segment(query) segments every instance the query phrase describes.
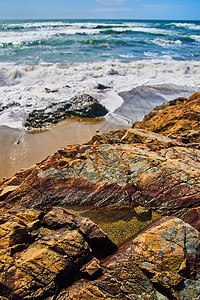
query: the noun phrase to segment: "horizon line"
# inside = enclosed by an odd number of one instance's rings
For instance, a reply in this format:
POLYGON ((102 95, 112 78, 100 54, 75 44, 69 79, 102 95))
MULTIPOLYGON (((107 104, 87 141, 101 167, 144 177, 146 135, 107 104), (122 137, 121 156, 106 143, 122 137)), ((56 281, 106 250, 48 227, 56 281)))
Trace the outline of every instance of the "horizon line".
POLYGON ((189 21, 193 21, 200 22, 200 20, 194 19, 167 19, 149 18, 113 18, 77 18, 41 18, 1 18, 0 16, 0 20, 8 21, 27 20, 121 20, 138 21, 182 21, 180 22, 189 21))

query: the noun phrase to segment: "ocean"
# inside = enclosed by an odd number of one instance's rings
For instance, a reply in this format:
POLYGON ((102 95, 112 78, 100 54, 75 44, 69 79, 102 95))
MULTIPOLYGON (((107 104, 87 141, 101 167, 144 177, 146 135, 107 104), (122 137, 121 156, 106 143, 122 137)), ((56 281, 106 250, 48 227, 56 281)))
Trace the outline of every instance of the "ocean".
MULTIPOLYGON (((93 95, 108 108, 112 117, 116 117, 116 111, 125 100, 120 96, 120 92, 137 89, 135 96, 139 95, 143 100, 149 102, 150 93, 146 100, 138 89, 140 87, 154 88, 155 93, 161 95, 160 102, 166 101, 176 96, 186 96, 200 88, 200 21, 120 20, 0 20, 0 126, 5 126, 23 129, 23 123, 29 111, 46 107, 50 103, 66 100, 78 94, 85 93, 93 95), (103 93, 98 92, 95 88, 99 83, 109 86, 109 90, 103 93), (46 93, 47 89, 58 91, 55 93, 46 93)), ((144 114, 152 108, 153 103, 142 112, 131 116, 123 114, 122 122, 141 120, 144 114)))

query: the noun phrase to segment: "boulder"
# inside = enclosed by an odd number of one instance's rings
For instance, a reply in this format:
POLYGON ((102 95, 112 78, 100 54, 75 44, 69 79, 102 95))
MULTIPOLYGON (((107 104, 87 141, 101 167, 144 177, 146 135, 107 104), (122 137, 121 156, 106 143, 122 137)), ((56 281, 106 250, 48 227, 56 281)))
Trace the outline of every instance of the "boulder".
POLYGON ((136 122, 133 124, 133 128, 137 128, 144 129, 173 137, 173 138, 177 138, 181 141, 193 147, 199 148, 200 142, 199 126, 200 124, 200 93, 198 92, 187 98, 179 98, 172 100, 157 107, 147 115, 144 118, 142 122, 136 122))
POLYGON ((199 299, 200 295, 199 284, 200 286, 199 273, 199 232, 188 224, 177 218, 166 217, 161 220, 142 233, 136 238, 130 241, 120 249, 117 253, 101 262, 101 265, 104 270, 104 274, 97 279, 92 281, 86 280, 80 280, 61 292, 56 299, 58 300, 69 299, 147 299, 155 300, 180 299, 192 300, 193 299, 199 299))
MULTIPOLYGON (((108 113, 107 109, 101 104, 93 97, 87 94, 82 94, 84 95, 79 95, 72 98, 68 100, 57 103, 53 103, 48 106, 44 109, 36 110, 36 109, 30 112, 27 118, 24 123, 25 128, 29 130, 38 129, 43 128, 44 129, 52 124, 56 124, 60 121, 72 116, 84 118, 94 118, 103 116, 108 113)), ((46 92, 49 93, 57 92, 57 90, 46 89, 46 92)))
POLYGON ((44 299, 52 295, 56 295, 59 291, 68 286, 78 279, 87 277, 86 274, 91 277, 101 274, 101 268, 98 261, 95 257, 95 253, 101 249, 103 258, 107 253, 111 254, 115 252, 117 248, 108 238, 97 225, 92 222, 76 216, 69 213, 65 210, 56 207, 47 213, 38 210, 28 209, 18 206, 8 210, 1 210, 1 216, 5 215, 5 219, 1 218, 0 233, 0 297, 6 297, 9 299, 44 299), (30 226, 30 222, 37 222, 37 227, 30 226), (95 245, 95 238, 97 242, 95 245))

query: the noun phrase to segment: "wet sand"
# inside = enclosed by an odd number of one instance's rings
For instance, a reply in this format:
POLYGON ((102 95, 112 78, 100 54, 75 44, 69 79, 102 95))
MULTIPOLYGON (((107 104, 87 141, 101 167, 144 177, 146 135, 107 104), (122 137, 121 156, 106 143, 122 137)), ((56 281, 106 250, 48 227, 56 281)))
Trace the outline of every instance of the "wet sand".
POLYGON ((103 118, 91 120, 92 119, 84 119, 72 118, 74 119, 69 119, 50 129, 39 133, 28 133, 28 132, 10 128, 5 126, 0 127, 0 180, 4 177, 9 177, 23 168, 27 168, 38 162, 39 162, 59 149, 68 145, 84 143, 90 140, 92 136, 98 133, 101 133, 120 128, 127 128, 127 125, 118 123, 113 120, 107 120, 103 118))
POLYGON ((91 139, 97 132, 101 134, 110 130, 130 127, 134 121, 141 121, 145 114, 149 113, 156 105, 159 105, 178 96, 187 97, 193 93, 191 89, 173 86, 163 85, 157 85, 159 86, 138 87, 126 92, 121 92, 120 95, 123 99, 122 105, 111 114, 109 114, 104 118, 91 119, 69 118, 48 130, 38 133, 30 133, 7 127, 6 126, 0 127, 0 180, 4 177, 12 176, 22 168, 27 168, 36 163, 39 162, 55 152, 59 149, 68 145, 85 143, 91 139))

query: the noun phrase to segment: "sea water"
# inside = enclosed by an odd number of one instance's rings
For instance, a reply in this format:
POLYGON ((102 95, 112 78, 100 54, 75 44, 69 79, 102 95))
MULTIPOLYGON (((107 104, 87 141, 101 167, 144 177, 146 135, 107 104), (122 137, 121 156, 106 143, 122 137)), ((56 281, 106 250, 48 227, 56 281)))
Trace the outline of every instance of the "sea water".
MULTIPOLYGON (((153 88, 156 93, 162 96, 161 100, 167 100, 179 95, 187 96, 194 91, 198 91, 200 87, 200 21, 160 21, 140 20, 0 20, 0 126, 5 125, 14 128, 23 128, 23 123, 28 113, 35 109, 42 109, 51 103, 66 100, 78 94, 87 93, 95 97, 109 109, 110 115, 115 116, 116 109, 122 105, 123 100, 119 93, 123 91, 136 90, 140 87, 153 88), (103 92, 96 88, 99 83, 110 87, 103 92), (47 89, 55 92, 47 93, 47 89)), ((130 118, 132 121, 141 119, 142 115, 138 116, 130 118)), ((128 122, 129 116, 121 119, 128 122)), ((147 102, 152 99, 142 99, 147 102)))

